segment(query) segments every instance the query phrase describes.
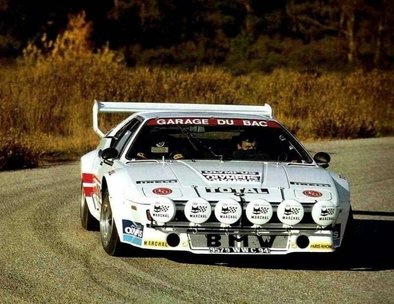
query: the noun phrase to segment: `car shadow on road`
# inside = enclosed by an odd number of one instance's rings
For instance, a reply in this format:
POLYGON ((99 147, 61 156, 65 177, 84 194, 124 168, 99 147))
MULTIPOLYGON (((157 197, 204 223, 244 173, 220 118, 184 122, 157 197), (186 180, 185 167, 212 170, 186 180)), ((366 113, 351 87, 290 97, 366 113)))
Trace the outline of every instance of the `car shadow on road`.
POLYGON ((390 220, 384 220, 380 219, 355 219, 350 242, 347 250, 340 254, 313 254, 309 253, 303 254, 293 254, 282 256, 243 255, 239 256, 225 256, 199 255, 179 253, 165 253, 164 257, 180 263, 189 263, 219 265, 230 267, 251 268, 280 269, 309 270, 343 270, 368 271, 389 270, 394 269, 393 251, 391 247, 392 236, 391 234, 394 230, 394 221, 390 220))

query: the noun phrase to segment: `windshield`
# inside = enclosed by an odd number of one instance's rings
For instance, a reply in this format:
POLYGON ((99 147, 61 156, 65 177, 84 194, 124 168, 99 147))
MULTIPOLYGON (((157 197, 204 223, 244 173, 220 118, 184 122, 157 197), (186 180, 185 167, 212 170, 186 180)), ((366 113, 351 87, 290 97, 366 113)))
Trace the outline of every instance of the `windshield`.
POLYGON ((291 134, 275 121, 267 120, 204 118, 157 118, 148 120, 132 144, 126 155, 127 159, 183 159, 210 159, 233 160, 289 162, 300 163, 312 163, 312 159, 291 134))

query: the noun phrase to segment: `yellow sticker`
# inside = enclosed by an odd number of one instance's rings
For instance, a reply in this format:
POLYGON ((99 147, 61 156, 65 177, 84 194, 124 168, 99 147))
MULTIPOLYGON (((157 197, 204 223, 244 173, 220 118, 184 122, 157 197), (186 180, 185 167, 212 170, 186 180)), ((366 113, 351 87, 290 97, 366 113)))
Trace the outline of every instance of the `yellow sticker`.
POLYGON ((317 244, 312 244, 310 245, 310 249, 327 250, 332 250, 332 244, 328 243, 315 243, 317 244))
POLYGON ((155 247, 168 247, 168 245, 166 241, 154 240, 145 240, 144 242, 144 246, 155 247))

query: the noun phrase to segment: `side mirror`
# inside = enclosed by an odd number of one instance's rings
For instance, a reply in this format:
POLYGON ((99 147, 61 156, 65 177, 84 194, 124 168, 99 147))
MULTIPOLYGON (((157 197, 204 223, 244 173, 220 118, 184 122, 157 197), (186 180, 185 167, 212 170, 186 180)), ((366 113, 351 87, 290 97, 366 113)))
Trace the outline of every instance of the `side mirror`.
POLYGON ((115 148, 110 147, 105 149, 101 152, 101 157, 105 160, 107 160, 117 158, 119 153, 115 148))
POLYGON ((329 154, 325 152, 317 152, 313 158, 316 163, 321 167, 323 168, 327 168, 329 165, 330 160, 331 162, 331 158, 329 154))

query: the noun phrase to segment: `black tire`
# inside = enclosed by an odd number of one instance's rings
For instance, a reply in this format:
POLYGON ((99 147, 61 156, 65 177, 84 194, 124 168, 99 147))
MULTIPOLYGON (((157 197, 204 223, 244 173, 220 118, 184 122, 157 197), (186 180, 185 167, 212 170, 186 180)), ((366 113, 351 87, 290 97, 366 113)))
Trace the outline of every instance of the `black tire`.
POLYGON ((341 258, 345 258, 350 256, 351 255, 352 245, 354 237, 354 220, 352 208, 350 208, 347 222, 343 238, 340 247, 336 249, 335 254, 337 257, 341 258))
POLYGON ((100 232, 102 245, 104 249, 109 255, 114 256, 120 256, 124 254, 125 245, 121 242, 118 234, 116 225, 114 220, 110 203, 108 190, 104 188, 102 195, 102 202, 100 216, 100 232))
POLYGON ((354 218, 352 208, 350 207, 347 223, 345 230, 345 233, 342 242, 342 246, 344 246, 344 248, 348 249, 350 248, 353 241, 354 227, 354 218))
POLYGON ((98 229, 98 222, 93 216, 90 212, 85 197, 82 186, 81 187, 81 191, 80 212, 80 216, 81 224, 83 228, 89 231, 97 231, 98 229))

